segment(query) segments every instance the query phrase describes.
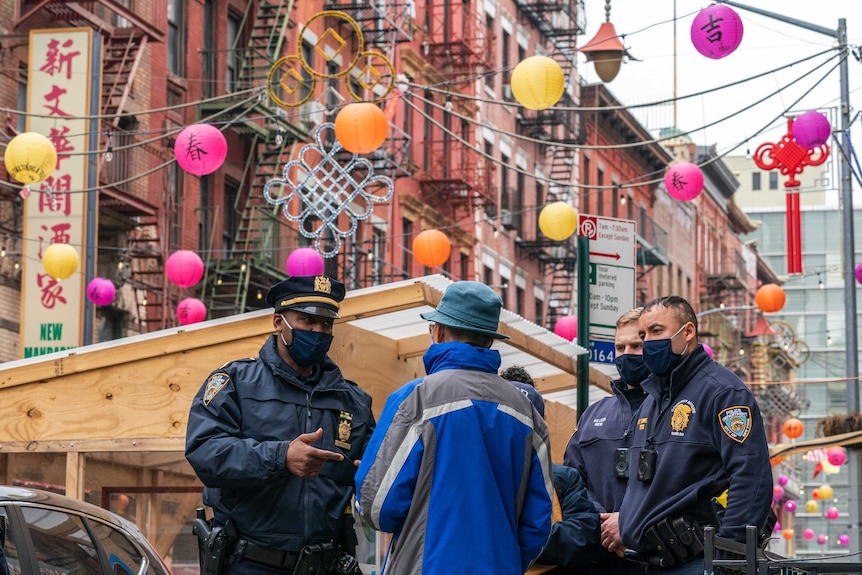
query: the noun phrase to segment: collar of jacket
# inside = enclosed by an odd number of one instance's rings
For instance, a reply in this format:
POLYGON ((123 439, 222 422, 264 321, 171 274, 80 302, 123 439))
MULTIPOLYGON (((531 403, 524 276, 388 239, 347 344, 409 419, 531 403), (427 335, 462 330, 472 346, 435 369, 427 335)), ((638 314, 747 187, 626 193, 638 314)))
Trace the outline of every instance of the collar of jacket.
POLYGON ((501 357, 499 352, 495 350, 477 347, 463 342, 447 342, 445 343, 432 344, 423 356, 425 368, 428 375, 447 369, 464 369, 492 373, 498 373, 501 363, 501 357))
POLYGON ((669 388, 671 397, 675 397, 688 383, 694 379, 695 374, 706 366, 712 360, 699 343, 694 350, 683 359, 679 366, 677 366, 668 378, 657 377, 653 374, 641 384, 643 389, 659 400, 663 392, 669 388))

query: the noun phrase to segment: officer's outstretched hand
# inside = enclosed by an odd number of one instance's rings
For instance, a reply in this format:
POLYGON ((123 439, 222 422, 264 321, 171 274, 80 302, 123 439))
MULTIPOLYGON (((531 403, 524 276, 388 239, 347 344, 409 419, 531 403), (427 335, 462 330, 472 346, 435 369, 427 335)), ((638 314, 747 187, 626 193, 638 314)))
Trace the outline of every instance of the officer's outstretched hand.
POLYGON ((305 478, 317 477, 323 465, 329 461, 340 461, 344 459, 342 454, 316 448, 311 445, 320 440, 324 431, 320 428, 313 433, 302 434, 290 443, 286 455, 286 466, 289 472, 297 476, 305 478))

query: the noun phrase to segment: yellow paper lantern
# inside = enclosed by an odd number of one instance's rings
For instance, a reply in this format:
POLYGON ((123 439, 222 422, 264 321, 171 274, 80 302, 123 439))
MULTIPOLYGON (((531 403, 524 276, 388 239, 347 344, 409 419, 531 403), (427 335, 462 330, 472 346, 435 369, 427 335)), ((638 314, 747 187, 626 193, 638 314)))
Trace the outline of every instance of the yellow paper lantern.
POLYGON ((78 267, 79 261, 79 257, 77 252, 71 245, 60 243, 56 243, 51 245, 42 252, 42 262, 46 272, 51 277, 58 280, 66 279, 74 274, 78 267))
POLYGON ((524 107, 533 110, 543 110, 555 105, 563 95, 565 87, 565 76, 559 64, 549 57, 543 56, 532 56, 521 61, 514 69, 511 76, 511 88, 513 97, 524 107))
POLYGON ((832 498, 834 494, 833 488, 829 484, 825 484, 820 486, 819 491, 822 500, 828 500, 832 498))
POLYGON ((55 147, 49 139, 41 134, 33 132, 27 132, 15 136, 6 147, 4 158, 7 171, 14 179, 23 184, 30 184, 40 182, 51 176, 57 164, 57 153, 55 147))
POLYGON ((540 211, 538 222, 540 229, 544 235, 553 240, 560 241, 567 239, 574 233, 577 228, 578 222, 578 215, 575 209, 568 204, 562 201, 558 201, 547 205, 540 211))
POLYGON ((805 511, 808 513, 817 513, 819 510, 819 503, 814 500, 808 500, 805 504, 805 511))

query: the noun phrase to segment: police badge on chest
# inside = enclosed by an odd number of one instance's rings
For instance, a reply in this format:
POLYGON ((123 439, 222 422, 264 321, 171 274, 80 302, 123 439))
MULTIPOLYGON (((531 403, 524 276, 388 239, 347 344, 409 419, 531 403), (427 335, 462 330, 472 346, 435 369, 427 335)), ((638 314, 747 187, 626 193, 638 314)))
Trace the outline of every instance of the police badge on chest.
POLYGON ((348 450, 351 448, 351 443, 349 443, 351 433, 352 415, 350 412, 341 411, 339 416, 340 422, 338 426, 338 439, 334 442, 337 447, 348 450))

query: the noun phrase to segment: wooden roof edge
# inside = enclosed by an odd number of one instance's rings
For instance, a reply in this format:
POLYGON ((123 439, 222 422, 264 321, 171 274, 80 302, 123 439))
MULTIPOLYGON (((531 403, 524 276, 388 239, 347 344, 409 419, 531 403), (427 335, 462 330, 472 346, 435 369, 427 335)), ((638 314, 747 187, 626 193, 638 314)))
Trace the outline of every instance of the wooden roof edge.
POLYGON ((846 446, 862 444, 862 430, 837 435, 821 437, 797 442, 790 444, 778 444, 770 448, 770 457, 793 455, 799 453, 804 453, 813 449, 835 446, 846 446))

